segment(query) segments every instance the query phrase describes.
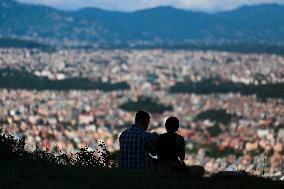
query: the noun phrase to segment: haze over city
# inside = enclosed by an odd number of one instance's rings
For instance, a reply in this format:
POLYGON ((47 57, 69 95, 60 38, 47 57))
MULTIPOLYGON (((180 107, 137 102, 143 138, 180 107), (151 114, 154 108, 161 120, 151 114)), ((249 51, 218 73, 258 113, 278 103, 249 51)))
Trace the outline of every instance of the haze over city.
POLYGON ((230 10, 237 8, 244 5, 252 5, 268 3, 273 3, 284 4, 284 0, 249 0, 251 1, 243 0, 118 0, 120 1, 114 0, 17 0, 21 2, 46 5, 62 9, 71 10, 78 9, 86 7, 95 7, 110 10, 127 11, 131 11, 138 10, 160 6, 172 6, 178 8, 211 12, 230 10))

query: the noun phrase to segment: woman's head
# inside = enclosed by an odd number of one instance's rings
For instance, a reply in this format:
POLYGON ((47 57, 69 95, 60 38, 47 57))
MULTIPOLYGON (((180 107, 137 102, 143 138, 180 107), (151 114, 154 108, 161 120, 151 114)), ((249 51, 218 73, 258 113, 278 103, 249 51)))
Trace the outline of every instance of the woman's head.
POLYGON ((165 125, 167 132, 172 133, 177 132, 179 128, 179 122, 178 118, 174 117, 169 117, 166 121, 165 125))

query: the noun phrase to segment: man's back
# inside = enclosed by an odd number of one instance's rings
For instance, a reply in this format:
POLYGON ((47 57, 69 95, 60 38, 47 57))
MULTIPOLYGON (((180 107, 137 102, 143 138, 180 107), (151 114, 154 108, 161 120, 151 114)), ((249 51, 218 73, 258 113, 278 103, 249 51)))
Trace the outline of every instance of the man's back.
POLYGON ((120 145, 119 164, 119 168, 124 169, 146 169, 151 170, 153 166, 150 158, 151 157, 147 154, 153 150, 153 147, 151 142, 150 137, 140 126, 134 124, 132 127, 124 131, 121 135, 119 139, 120 145))

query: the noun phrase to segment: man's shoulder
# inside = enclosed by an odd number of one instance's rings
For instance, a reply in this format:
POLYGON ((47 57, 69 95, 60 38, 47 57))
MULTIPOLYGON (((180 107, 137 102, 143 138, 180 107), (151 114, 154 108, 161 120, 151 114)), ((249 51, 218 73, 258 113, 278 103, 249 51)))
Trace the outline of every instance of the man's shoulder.
POLYGON ((130 132, 128 131, 132 128, 128 128, 124 130, 123 129, 122 134, 125 133, 130 132))
POLYGON ((122 136, 131 132, 131 128, 128 128, 122 131, 120 136, 122 136))
POLYGON ((121 136, 125 135, 134 134, 141 133, 139 134, 144 134, 145 132, 141 130, 136 128, 132 125, 131 127, 125 130, 121 133, 121 136))

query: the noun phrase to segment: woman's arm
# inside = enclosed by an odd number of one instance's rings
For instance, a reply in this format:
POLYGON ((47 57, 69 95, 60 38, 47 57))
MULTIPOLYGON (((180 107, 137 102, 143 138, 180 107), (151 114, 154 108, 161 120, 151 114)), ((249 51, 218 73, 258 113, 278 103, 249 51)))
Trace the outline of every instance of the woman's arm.
POLYGON ((179 135, 177 135, 177 145, 179 150, 179 154, 178 154, 181 161, 183 161, 185 158, 185 142, 183 137, 179 135))

